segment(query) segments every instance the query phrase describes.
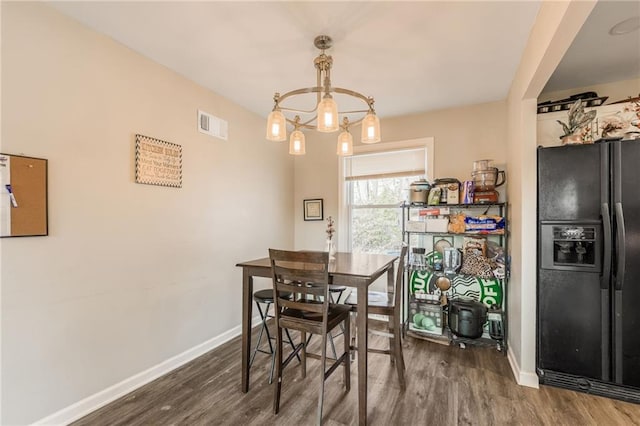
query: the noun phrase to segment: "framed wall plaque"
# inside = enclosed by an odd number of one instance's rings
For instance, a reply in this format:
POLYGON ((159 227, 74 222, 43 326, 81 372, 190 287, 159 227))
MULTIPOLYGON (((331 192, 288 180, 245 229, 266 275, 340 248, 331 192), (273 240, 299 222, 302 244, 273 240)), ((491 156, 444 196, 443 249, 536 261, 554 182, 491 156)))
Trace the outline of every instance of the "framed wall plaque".
POLYGON ((304 221, 321 221, 324 219, 323 214, 323 199, 305 199, 304 202, 304 221))
POLYGON ((135 159, 135 183, 165 186, 180 188, 182 187, 182 146, 142 135, 136 134, 135 159))

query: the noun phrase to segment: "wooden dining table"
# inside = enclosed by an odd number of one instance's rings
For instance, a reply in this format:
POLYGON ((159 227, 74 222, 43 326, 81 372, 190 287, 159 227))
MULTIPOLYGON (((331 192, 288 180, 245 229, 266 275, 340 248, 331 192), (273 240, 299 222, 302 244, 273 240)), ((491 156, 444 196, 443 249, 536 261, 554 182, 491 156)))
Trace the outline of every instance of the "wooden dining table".
MULTIPOLYGON (((386 273, 387 277, 387 287, 392 289, 394 284, 394 263, 399 256, 375 254, 338 252, 329 263, 329 278, 330 284, 347 286, 357 289, 357 302, 358 312, 356 320, 357 328, 358 410, 358 423, 365 426, 367 422, 367 356, 368 334, 367 318, 368 314, 368 287, 375 281, 386 273)), ((271 270, 269 257, 257 259, 239 263, 235 266, 243 268, 242 315, 242 378, 241 388, 243 393, 249 392, 250 376, 250 368, 252 309, 253 277, 264 277, 271 278, 271 270)))

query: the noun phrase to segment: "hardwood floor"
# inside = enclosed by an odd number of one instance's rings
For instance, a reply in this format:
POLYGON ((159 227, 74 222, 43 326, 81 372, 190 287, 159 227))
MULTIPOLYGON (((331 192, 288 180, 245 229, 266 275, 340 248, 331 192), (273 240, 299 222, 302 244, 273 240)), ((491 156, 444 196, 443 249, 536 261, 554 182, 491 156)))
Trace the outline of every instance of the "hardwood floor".
MULTIPOLYGON (((515 382, 505 356, 490 348, 445 346, 408 337, 403 344, 406 363, 407 390, 401 394, 397 376, 388 356, 369 353, 368 421, 371 425, 640 425, 640 405, 544 386, 538 390, 519 386, 515 382)), ((307 379, 301 379, 297 361, 293 361, 284 373, 280 412, 277 416, 272 414, 273 387, 267 383, 271 359, 268 355, 258 354, 251 372, 251 387, 247 395, 240 392, 240 339, 239 337, 77 421, 75 425, 314 425, 320 383, 319 360, 307 359, 307 379), (300 396, 294 405, 293 395, 300 396)), ((352 390, 345 394, 341 374, 333 375, 325 384, 324 425, 356 425, 357 399, 357 364, 352 365, 352 390)))

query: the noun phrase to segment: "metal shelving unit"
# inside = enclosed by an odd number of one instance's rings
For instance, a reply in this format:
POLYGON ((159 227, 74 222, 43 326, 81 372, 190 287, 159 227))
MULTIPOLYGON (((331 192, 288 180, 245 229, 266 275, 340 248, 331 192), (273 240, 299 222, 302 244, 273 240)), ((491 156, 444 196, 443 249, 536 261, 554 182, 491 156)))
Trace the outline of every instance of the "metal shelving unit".
MULTIPOLYGON (((407 262, 403 288, 403 308, 404 328, 406 335, 432 341, 443 344, 464 346, 469 345, 494 347, 506 355, 508 330, 507 311, 507 303, 509 272, 508 255, 508 238, 507 203, 457 204, 449 204, 431 205, 402 203, 399 207, 403 210, 402 230, 403 238, 409 247, 409 256, 412 256, 412 247, 423 247, 428 251, 429 249, 433 251, 436 238, 446 238, 452 242, 453 247, 460 248, 465 236, 482 236, 499 244, 503 248, 505 259, 505 278, 498 279, 502 292, 501 308, 503 337, 500 341, 484 336, 477 339, 462 338, 454 335, 449 329, 447 320, 448 313, 446 308, 442 309, 443 321, 443 334, 439 335, 409 330, 410 312, 410 281, 411 275, 416 269, 412 266, 411 262, 407 262), (457 211, 472 212, 476 215, 487 214, 494 214, 505 218, 504 233, 475 233, 427 232, 407 231, 407 223, 412 216, 412 211, 417 213, 420 209, 445 207, 450 209, 450 214, 457 211)), ((426 269, 435 275, 436 271, 426 269)))

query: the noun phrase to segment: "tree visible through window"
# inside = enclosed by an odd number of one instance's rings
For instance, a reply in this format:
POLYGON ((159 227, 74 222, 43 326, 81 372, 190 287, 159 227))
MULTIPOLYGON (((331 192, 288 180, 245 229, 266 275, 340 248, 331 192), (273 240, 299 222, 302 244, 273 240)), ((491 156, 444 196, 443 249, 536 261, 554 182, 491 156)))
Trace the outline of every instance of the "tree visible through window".
POLYGON ((353 252, 382 253, 393 253, 399 251, 399 244, 402 240, 401 224, 402 212, 399 206, 406 197, 410 183, 421 176, 416 175, 411 177, 402 177, 359 180, 349 182, 351 221, 351 246, 353 252))
POLYGON ((379 253, 398 253, 403 239, 402 232, 402 214, 401 203, 407 199, 409 186, 414 181, 425 176, 426 162, 426 149, 422 147, 381 152, 357 154, 344 160, 344 174, 345 202, 347 225, 349 249, 354 252, 379 253))

